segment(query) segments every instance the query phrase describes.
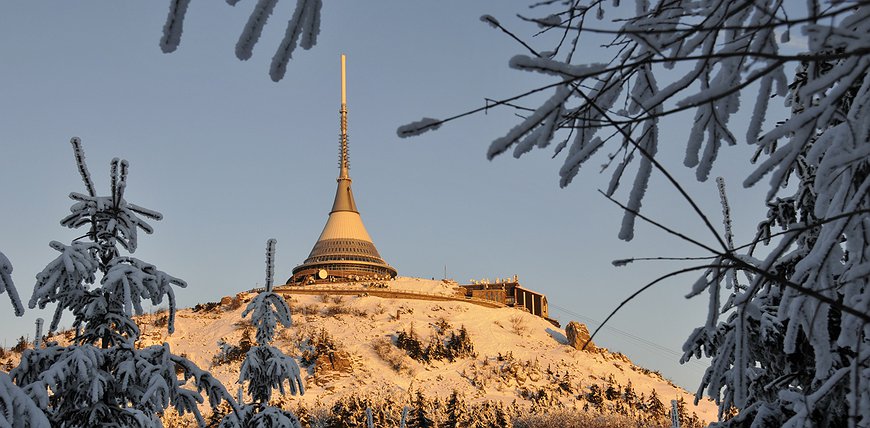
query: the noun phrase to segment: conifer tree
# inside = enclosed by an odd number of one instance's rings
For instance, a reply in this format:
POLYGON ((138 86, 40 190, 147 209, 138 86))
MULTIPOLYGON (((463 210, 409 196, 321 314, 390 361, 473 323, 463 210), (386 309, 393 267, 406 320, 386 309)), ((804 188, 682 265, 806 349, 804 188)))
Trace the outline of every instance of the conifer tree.
POLYGON ((629 380, 623 391, 623 398, 627 405, 633 408, 637 405, 638 398, 634 389, 631 381, 629 380))
MULTIPOLYGON (((13 426, 32 427, 48 428, 50 424, 42 411, 24 391, 14 383, 7 373, 0 372, 0 426, 13 426)), ((20 316, 25 312, 11 277, 11 273, 13 269, 12 264, 4 254, 0 251, 0 295, 4 292, 8 293, 16 316, 20 316)))
POLYGON ((467 424, 468 412, 465 402, 457 390, 454 389, 449 398, 447 404, 447 419, 444 426, 446 428, 461 428, 467 424))
MULTIPOLYGON (((566 187, 597 154, 607 153, 604 168, 613 172, 603 195, 616 202, 617 192, 629 182, 618 239, 632 240, 640 213, 654 171, 660 171, 704 223, 716 243, 711 246, 650 220, 653 225, 691 242, 713 257, 709 264, 682 270, 706 270, 689 295, 709 293, 708 321, 688 338, 683 359, 713 357, 696 398, 706 390, 720 405, 720 417, 737 408, 742 414, 725 425, 753 424, 866 424, 870 408, 870 376, 866 372, 870 290, 867 220, 870 207, 867 143, 870 138, 870 62, 870 23, 867 0, 810 0, 802 3, 777 0, 670 0, 633 2, 577 1, 531 2, 539 15, 525 18, 535 35, 554 34, 552 46, 534 46, 487 14, 480 20, 518 40, 524 52, 510 59, 511 69, 542 74, 550 82, 443 120, 427 118, 396 129, 399 136, 408 137, 441 127, 444 123, 502 106, 523 110, 519 123, 492 142, 487 153, 489 159, 510 151, 517 158, 535 149, 553 148, 553 157, 564 156, 559 184, 566 187), (694 115, 682 162, 701 181, 707 180, 724 146, 737 146, 741 136, 731 123, 742 110, 750 117, 743 141, 756 147, 756 169, 742 182, 747 188, 770 176, 766 201, 783 233, 764 231, 744 248, 729 245, 684 189, 663 166, 659 135, 667 119, 683 112, 694 115), (580 54, 590 33, 612 34, 615 39, 602 45, 607 63, 589 63, 590 55, 580 54), (771 99, 778 97, 796 108, 787 120, 769 120, 771 99), (782 52, 795 30, 806 36, 798 55, 782 52), (758 260, 754 248, 759 243, 773 243, 768 256, 758 260), (810 185, 793 194, 788 182, 796 177, 810 185), (602 23, 611 14, 614 28, 596 28, 587 24, 594 19, 602 23), (531 108, 522 101, 546 92, 551 94, 531 108), (800 67, 791 86, 785 73, 800 67), (738 271, 747 275, 745 284, 735 283, 738 271), (776 124, 765 131, 766 120, 776 124)), ((312 46, 319 31, 320 1, 300 0, 289 28, 285 54, 276 56, 280 76, 299 35, 303 34, 302 47, 312 46)), ((161 43, 165 53, 177 48, 188 0, 173 0, 161 43)), ((256 9, 238 44, 245 59, 276 0, 262 2, 256 9)))
POLYGON ((512 425, 510 416, 501 401, 495 403, 495 415, 493 427, 497 428, 510 428, 512 425))
POLYGON ((61 224, 71 228, 87 227, 87 233, 66 246, 54 240, 49 245, 61 254, 38 275, 29 306, 42 308, 51 303, 58 304, 49 331, 56 329, 63 311, 71 310, 76 333, 70 346, 55 345, 24 351, 19 365, 10 374, 45 413, 53 426, 79 426, 160 427, 159 414, 172 405, 180 414, 191 412, 201 426, 205 422, 198 408, 204 391, 213 409, 226 399, 234 408, 235 403, 220 382, 185 358, 172 354, 167 343, 139 349, 134 345, 140 334, 132 315, 143 313, 142 300, 148 300, 156 306, 168 299, 168 332, 174 331, 175 300, 172 286, 186 287, 186 283, 159 270, 147 262, 121 254, 121 249, 132 254, 138 245, 137 229, 150 233, 154 230, 142 217, 157 220, 162 218, 160 213, 127 202, 125 198, 129 165, 126 160, 112 159, 110 196, 98 196, 85 162, 80 140, 73 137, 72 143, 77 166, 87 192, 69 194, 75 202, 61 224))
POLYGON ((410 428, 430 428, 435 426, 432 416, 428 407, 428 403, 421 390, 418 390, 415 395, 414 399, 412 402, 412 407, 409 413, 409 418, 406 425, 410 428))
POLYGON ((655 389, 653 389, 649 398, 647 401, 646 410, 653 415, 657 417, 661 417, 665 415, 665 406, 661 401, 655 389))
POLYGON ((294 359, 285 355, 281 350, 270 345, 274 337, 278 322, 286 328, 292 324, 290 309, 285 299, 273 291, 274 261, 276 239, 268 239, 266 247, 266 288, 251 301, 243 312, 241 317, 251 316, 251 320, 256 329, 256 339, 257 345, 250 348, 242 365, 238 383, 243 385, 247 381, 247 390, 252 402, 246 404, 241 403, 239 414, 228 414, 221 423, 222 428, 258 428, 263 427, 302 428, 299 420, 293 413, 268 405, 275 388, 283 395, 285 391, 285 381, 289 386, 289 393, 294 394, 305 394, 299 367, 294 359))
POLYGON ((612 378, 608 378, 607 387, 604 392, 604 396, 607 400, 612 401, 617 400, 615 399, 621 398, 621 393, 618 385, 614 384, 612 378))
POLYGON ((586 395, 586 400, 595 407, 597 408, 601 406, 603 402, 603 397, 600 388, 598 384, 592 384, 589 388, 589 390, 586 395))

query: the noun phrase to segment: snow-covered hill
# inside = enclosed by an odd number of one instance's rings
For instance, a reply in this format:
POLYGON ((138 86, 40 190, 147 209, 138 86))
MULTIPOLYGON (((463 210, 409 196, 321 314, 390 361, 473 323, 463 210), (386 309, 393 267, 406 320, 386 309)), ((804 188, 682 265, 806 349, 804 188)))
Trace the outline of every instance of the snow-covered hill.
MULTIPOLYGON (((602 350, 591 352, 576 350, 567 344, 565 332, 541 318, 514 308, 490 308, 459 300, 449 301, 380 297, 373 294, 388 291, 415 291, 445 296, 456 296, 455 283, 402 277, 382 284, 341 285, 358 291, 342 295, 333 290, 319 290, 313 294, 285 294, 293 312, 293 326, 279 331, 274 345, 300 360, 300 365, 307 368, 304 396, 286 396, 281 402, 293 409, 331 408, 337 400, 354 398, 386 401, 411 404, 417 391, 443 404, 455 390, 471 404, 490 400, 538 412, 560 409, 608 413, 620 413, 642 418, 651 413, 665 418, 672 399, 684 399, 688 419, 693 412, 700 420, 715 421, 716 407, 711 401, 693 405, 693 396, 652 371, 633 365, 627 356, 602 350), (418 338, 423 347, 444 342, 464 328, 474 350, 470 355, 438 360, 437 352, 430 355, 430 362, 417 361, 396 346, 398 333, 418 338), (654 395, 664 408, 649 404, 654 395)), ((254 293, 242 293, 221 303, 204 304, 178 311, 174 335, 166 335, 165 314, 157 313, 140 317, 141 347, 168 342, 175 354, 185 355, 202 368, 207 368, 233 392, 238 389, 237 381, 245 338, 252 337, 253 329, 242 318, 242 311, 254 293)))

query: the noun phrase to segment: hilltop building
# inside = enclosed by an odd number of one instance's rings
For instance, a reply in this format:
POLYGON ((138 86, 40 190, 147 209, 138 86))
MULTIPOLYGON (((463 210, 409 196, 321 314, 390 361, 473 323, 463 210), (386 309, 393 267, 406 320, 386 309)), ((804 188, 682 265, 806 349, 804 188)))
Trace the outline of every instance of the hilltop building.
POLYGON ((527 289, 521 286, 516 275, 515 277, 502 280, 500 279, 493 283, 485 282, 476 282, 460 285, 465 291, 467 297, 471 297, 498 302, 510 307, 524 310, 549 321, 558 327, 559 322, 549 317, 548 304, 547 298, 544 294, 527 289))
MULTIPOLYGON (((345 58, 341 55, 341 93, 339 159, 339 172, 334 200, 327 222, 313 248, 304 262, 293 269, 287 285, 305 285, 327 282, 349 282, 390 279, 397 277, 397 270, 388 264, 380 255, 364 225, 354 199, 349 173, 345 58)), ((452 296, 456 301, 470 298, 481 299, 526 311, 543 318, 558 326, 559 322, 549 317, 547 297, 542 294, 522 287, 516 276, 502 280, 500 277, 495 283, 481 282, 458 286, 459 295, 452 296)), ((361 285, 363 291, 378 294, 382 291, 366 288, 365 283, 361 285)), ((407 298, 416 291, 404 289, 401 294, 407 298)), ((409 298, 433 298, 416 290, 418 296, 409 298)), ((293 287, 281 289, 287 294, 293 287)), ((389 291, 383 291, 384 295, 389 295, 389 291)))
POLYGON ((345 64, 345 56, 341 55, 341 93, 339 159, 339 173, 334 201, 326 225, 306 260, 292 270, 292 276, 286 284, 310 283, 315 281, 346 280, 369 278, 385 279, 396 277, 398 272, 382 259, 363 223, 355 202, 351 188, 352 181, 349 175, 345 64))

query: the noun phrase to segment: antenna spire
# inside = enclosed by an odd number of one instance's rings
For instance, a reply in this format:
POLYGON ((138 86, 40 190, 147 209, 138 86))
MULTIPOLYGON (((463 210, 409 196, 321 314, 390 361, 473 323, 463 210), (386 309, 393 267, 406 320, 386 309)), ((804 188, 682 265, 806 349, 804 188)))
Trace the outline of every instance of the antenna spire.
POLYGON ((341 56, 341 97, 340 120, 340 171, 339 180, 345 179, 349 179, 348 139, 347 134, 347 116, 346 93, 346 57, 343 53, 341 56))

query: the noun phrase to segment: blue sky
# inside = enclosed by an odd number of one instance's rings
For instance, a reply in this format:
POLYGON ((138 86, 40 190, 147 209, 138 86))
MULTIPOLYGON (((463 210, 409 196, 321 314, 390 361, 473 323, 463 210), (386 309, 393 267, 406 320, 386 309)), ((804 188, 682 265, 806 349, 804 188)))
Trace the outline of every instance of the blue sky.
MULTIPOLYGON (((109 161, 116 156, 130 160, 127 200, 164 213, 153 235, 142 235, 136 256, 190 283, 176 293, 181 307, 212 300, 263 284, 265 240, 277 238, 276 276, 282 280, 306 257, 325 222, 332 200, 336 178, 339 94, 339 53, 347 53, 351 174, 360 214, 383 257, 403 275, 425 277, 449 276, 459 281, 519 275, 522 285, 548 294, 553 316, 563 322, 601 320, 624 298, 652 278, 684 265, 659 261, 614 268, 610 260, 636 256, 700 256, 700 252, 642 224, 630 244, 616 239, 622 213, 596 191, 607 186, 609 173, 600 174, 594 159, 565 190, 558 187, 560 159, 541 149, 517 160, 506 155, 487 162, 487 145, 518 122, 513 111, 495 110, 457 121, 415 139, 399 140, 395 128, 425 116, 445 117, 482 105, 485 98, 503 98, 550 81, 506 67, 511 56, 525 51, 504 35, 478 20, 486 12, 513 28, 529 30, 513 17, 529 3, 521 1, 461 2, 326 2, 318 45, 311 51, 297 50, 283 82, 271 82, 267 68, 295 3, 285 0, 278 5, 251 60, 241 63, 232 51, 254 1, 243 1, 233 8, 221 2, 192 1, 181 45, 174 54, 162 54, 158 45, 169 2, 5 2, 0 8, 0 183, 0 248, 16 266, 12 275, 24 300, 29 299, 36 273, 55 256, 48 241, 68 242, 82 233, 58 225, 70 206, 69 193, 83 191, 68 140, 80 136, 98 189, 107 189, 109 161)), ((703 370, 698 364, 680 365, 675 361, 685 337, 705 320, 706 300, 682 298, 696 277, 689 275, 664 283, 627 306, 596 341, 694 391, 703 370)), ((764 188, 744 190, 738 186, 747 172, 751 146, 726 147, 712 173, 726 177, 738 243, 748 241, 763 213, 764 188)), ((715 182, 696 183, 693 173, 680 165, 691 116, 671 117, 660 135, 662 159, 718 225, 722 219, 715 182)), ((713 240, 674 190, 656 175, 644 204, 644 212, 708 243, 713 240)), ((2 303, 3 343, 10 347, 19 335, 33 335, 33 319, 51 317, 51 310, 29 310, 23 318, 15 318, 8 303, 2 303)), ((594 42, 582 54, 594 59, 594 42)), ((744 134, 739 119, 736 134, 744 134)))

